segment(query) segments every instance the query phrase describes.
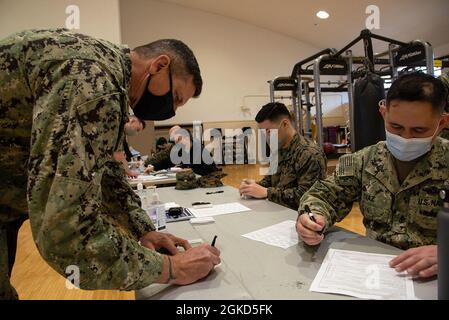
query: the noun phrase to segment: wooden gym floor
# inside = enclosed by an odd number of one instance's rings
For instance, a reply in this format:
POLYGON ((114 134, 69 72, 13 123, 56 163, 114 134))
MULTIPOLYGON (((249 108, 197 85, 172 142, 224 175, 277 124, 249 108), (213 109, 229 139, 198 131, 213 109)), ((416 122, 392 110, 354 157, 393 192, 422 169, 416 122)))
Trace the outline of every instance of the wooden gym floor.
MULTIPOLYGON (((17 291, 21 299, 70 300, 84 300, 88 299, 101 300, 121 300, 134 299, 134 293, 123 291, 108 291, 102 290, 90 291, 74 289, 67 289, 65 285, 65 279, 48 266, 39 254, 33 241, 29 221, 28 219, 20 230, 18 238, 18 247, 15 266, 13 270, 12 278, 12 282, 17 291)), ((231 165, 223 167, 223 171, 229 175, 223 179, 224 184, 230 185, 238 188, 242 179, 247 178, 258 180, 261 178, 258 165, 231 165)), ((352 211, 338 226, 360 234, 365 235, 365 229, 362 223, 362 217, 357 205, 355 205, 352 211)), ((335 166, 335 160, 330 160, 328 164, 330 173, 335 166)))

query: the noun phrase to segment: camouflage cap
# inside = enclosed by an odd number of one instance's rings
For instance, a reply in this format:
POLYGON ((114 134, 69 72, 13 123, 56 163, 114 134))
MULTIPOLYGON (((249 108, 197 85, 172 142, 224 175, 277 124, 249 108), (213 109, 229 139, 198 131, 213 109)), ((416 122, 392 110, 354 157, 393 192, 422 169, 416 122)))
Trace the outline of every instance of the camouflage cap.
POLYGON ((198 185, 195 173, 190 169, 187 169, 180 172, 176 173, 176 184, 175 189, 180 190, 187 190, 194 189, 198 187, 198 185))
POLYGON ((213 172, 198 179, 198 183, 200 187, 205 188, 219 187, 223 186, 221 179, 227 175, 227 174, 220 172, 213 172))

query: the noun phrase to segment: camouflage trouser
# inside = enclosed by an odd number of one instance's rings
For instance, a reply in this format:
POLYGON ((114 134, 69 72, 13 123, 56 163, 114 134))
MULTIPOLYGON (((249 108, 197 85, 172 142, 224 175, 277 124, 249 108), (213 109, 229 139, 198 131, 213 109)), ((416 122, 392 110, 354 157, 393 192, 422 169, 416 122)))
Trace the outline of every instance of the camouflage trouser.
POLYGON ((10 278, 15 259, 17 240, 17 235, 20 228, 25 218, 20 218, 14 221, 3 224, 0 224, 0 300, 14 300, 19 298, 16 291, 12 286, 10 282, 10 278))

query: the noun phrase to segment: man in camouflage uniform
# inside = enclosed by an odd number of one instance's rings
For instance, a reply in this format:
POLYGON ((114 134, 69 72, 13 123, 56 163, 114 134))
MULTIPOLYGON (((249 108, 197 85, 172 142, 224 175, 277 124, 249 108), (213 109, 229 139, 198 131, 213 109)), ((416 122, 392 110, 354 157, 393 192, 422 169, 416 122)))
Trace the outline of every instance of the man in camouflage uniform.
POLYGON ((146 160, 144 164, 147 168, 145 172, 148 173, 171 168, 175 166, 179 166, 183 168, 191 168, 195 174, 203 176, 220 170, 213 161, 213 158, 201 145, 200 150, 200 158, 195 164, 194 144, 201 144, 198 140, 193 138, 189 130, 183 129, 178 126, 173 126, 169 131, 170 141, 174 142, 169 147, 158 152, 146 160), (172 152, 181 159, 181 163, 173 163, 177 160, 172 158, 172 152), (207 164, 202 157, 210 157, 207 160, 207 164))
MULTIPOLYGON (((449 69, 443 72, 440 78, 449 90, 449 69)), ((449 140, 449 126, 446 126, 446 128, 444 128, 440 134, 440 137, 445 138, 443 139, 449 140)), ((449 97, 446 106, 445 112, 449 114, 449 97)))
POLYGON ((447 95, 447 91, 441 82, 429 75, 417 73, 401 77, 393 83, 388 93, 386 104, 381 106, 381 112, 385 121, 387 140, 340 158, 335 174, 324 181, 318 181, 301 199, 297 224, 297 230, 301 238, 309 245, 318 245, 324 237, 321 233, 346 216, 350 211, 354 202, 359 202, 364 224, 367 230, 367 236, 402 249, 409 249, 391 262, 391 266, 400 272, 404 270, 422 277, 428 277, 436 274, 437 267, 436 252, 436 216, 443 203, 438 195, 441 189, 449 186, 449 142, 437 136, 440 130, 449 123, 449 116, 443 114, 443 108, 447 95), (304 213, 306 204, 316 216, 316 224, 304 213))
POLYGON ((146 173, 148 173, 165 169, 168 169, 176 165, 170 160, 170 154, 172 149, 175 145, 175 143, 181 143, 181 136, 178 141, 174 141, 174 132, 182 128, 177 125, 170 128, 169 131, 170 142, 167 147, 157 152, 150 157, 148 157, 144 164, 147 168, 146 169, 146 173))
POLYGON ((278 144, 279 148, 278 157, 278 165, 277 172, 273 175, 268 175, 263 179, 257 183, 252 180, 244 180, 240 187, 240 194, 244 196, 249 196, 261 199, 267 199, 292 209, 297 210, 301 196, 318 180, 326 178, 326 158, 322 150, 313 142, 298 134, 292 124, 292 118, 285 105, 281 103, 269 103, 262 107, 255 119, 258 123, 260 129, 265 129, 268 135, 271 130, 278 130, 278 144))
POLYGON ((34 240, 41 255, 59 274, 64 275, 67 267, 76 265, 80 272, 80 287, 86 289, 115 289, 132 290, 142 288, 154 282, 190 283, 206 276, 215 264, 219 263, 219 251, 206 245, 191 249, 186 240, 156 232, 152 223, 140 206, 140 201, 126 181, 122 165, 113 159, 113 153, 123 146, 124 126, 128 119, 128 107, 132 107, 136 116, 142 119, 155 120, 167 119, 175 114, 176 109, 201 92, 202 83, 198 65, 192 51, 179 40, 159 40, 133 50, 101 40, 61 29, 51 30, 33 30, 14 34, 0 42, 0 204, 0 299, 14 299, 18 296, 8 281, 13 262, 17 231, 24 216, 29 215, 34 240), (158 254, 158 249, 168 249, 173 256, 158 254), (177 245, 183 246, 187 251, 178 253, 177 245))
POLYGON ((144 164, 146 167, 145 172, 148 173, 161 170, 168 169, 175 166, 175 164, 171 161, 170 156, 172 148, 173 150, 174 144, 170 143, 168 147, 157 152, 152 155, 145 160, 144 164))

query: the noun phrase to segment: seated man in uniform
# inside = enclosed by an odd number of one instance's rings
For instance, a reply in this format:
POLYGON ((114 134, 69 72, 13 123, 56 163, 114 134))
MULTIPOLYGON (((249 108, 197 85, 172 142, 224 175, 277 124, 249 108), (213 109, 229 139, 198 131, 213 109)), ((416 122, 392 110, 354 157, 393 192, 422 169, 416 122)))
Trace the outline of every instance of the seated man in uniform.
POLYGON ((147 167, 145 172, 148 173, 165 169, 168 169, 176 165, 171 161, 170 156, 171 150, 176 143, 181 143, 181 137, 178 138, 178 142, 174 140, 174 134, 178 129, 182 129, 177 124, 169 129, 169 136, 170 141, 165 148, 158 150, 150 157, 148 157, 144 164, 146 168, 147 167))
POLYGON ((171 145, 167 140, 165 137, 161 137, 156 140, 156 152, 158 152, 166 149, 170 147, 171 145))
POLYGON ((194 173, 202 176, 207 175, 213 172, 220 171, 216 166, 212 159, 212 157, 209 153, 210 159, 206 164, 203 158, 205 148, 201 147, 201 155, 199 163, 195 163, 193 145, 200 142, 196 139, 193 138, 189 130, 182 129, 181 127, 176 125, 169 129, 170 141, 173 143, 168 147, 158 152, 151 157, 148 158, 145 162, 145 166, 147 166, 146 172, 149 173, 153 171, 157 171, 170 168, 178 165, 184 168, 191 168, 194 173), (177 155, 183 160, 188 159, 187 161, 180 163, 175 163, 171 157, 172 149, 176 146, 178 146, 178 151, 177 155), (181 156, 183 152, 186 153, 187 158, 181 156))
POLYGON ((138 175, 129 169, 128 162, 131 161, 132 155, 129 145, 127 141, 127 137, 136 135, 145 129, 146 125, 144 121, 140 119, 135 116, 130 116, 128 121, 125 125, 125 138, 123 142, 123 151, 118 151, 114 153, 114 158, 118 161, 122 163, 125 170, 126 175, 130 177, 135 177, 138 175))
POLYGON ((336 222, 341 220, 350 212, 354 202, 359 202, 368 237, 407 250, 391 261, 390 266, 399 272, 406 271, 410 274, 422 277, 430 277, 437 273, 436 216, 443 203, 438 192, 444 187, 449 187, 449 141, 439 138, 438 134, 449 122, 449 116, 443 113, 448 93, 441 81, 423 73, 413 73, 399 77, 392 85, 387 95, 386 103, 381 102, 380 111, 384 119, 386 131, 386 140, 352 154, 341 157, 336 170, 333 175, 326 180, 316 182, 313 186, 301 199, 296 228, 302 240, 309 245, 317 245, 324 239, 324 232, 336 222), (316 223, 311 220, 305 212, 306 204, 315 215, 316 223))
POLYGON ((255 119, 258 123, 260 129, 265 129, 268 134, 272 130, 278 130, 278 146, 279 148, 277 172, 273 175, 268 175, 258 183, 252 180, 245 179, 242 183, 239 190, 241 195, 262 199, 267 199, 287 207, 297 210, 301 196, 318 180, 326 178, 326 158, 322 150, 313 142, 298 134, 294 128, 292 122, 292 118, 288 110, 284 104, 280 103, 267 103, 257 114, 255 119))

